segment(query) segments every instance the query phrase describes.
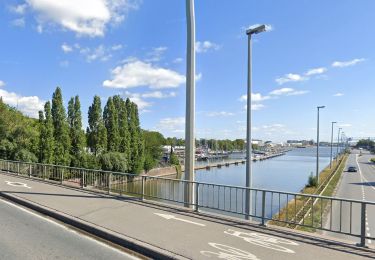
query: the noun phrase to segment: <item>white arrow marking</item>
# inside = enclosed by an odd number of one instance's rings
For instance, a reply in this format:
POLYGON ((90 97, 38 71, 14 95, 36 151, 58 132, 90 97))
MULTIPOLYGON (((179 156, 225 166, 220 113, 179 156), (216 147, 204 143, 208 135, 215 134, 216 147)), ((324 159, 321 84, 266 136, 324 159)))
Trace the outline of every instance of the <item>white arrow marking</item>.
POLYGON ((165 219, 170 220, 172 219, 183 222, 196 225, 201 226, 205 226, 207 225, 203 224, 187 220, 175 217, 176 216, 171 215, 158 213, 154 213, 154 214, 159 216, 165 219))
POLYGON ((32 188, 27 185, 27 184, 19 182, 15 182, 5 181, 8 185, 16 187, 22 187, 31 189, 32 188))

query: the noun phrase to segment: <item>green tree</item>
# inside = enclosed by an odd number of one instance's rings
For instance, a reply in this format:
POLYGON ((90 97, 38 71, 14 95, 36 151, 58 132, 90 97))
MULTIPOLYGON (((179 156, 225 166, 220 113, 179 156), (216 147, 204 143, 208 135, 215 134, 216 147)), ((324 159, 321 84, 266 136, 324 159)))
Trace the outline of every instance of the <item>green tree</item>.
POLYGON ((143 168, 144 160, 144 146, 143 137, 140 126, 139 119, 138 109, 135 103, 131 102, 127 99, 126 103, 127 103, 129 117, 129 121, 130 143, 130 171, 136 174, 140 173, 143 168))
POLYGON ((54 138, 55 142, 54 149, 54 163, 62 165, 70 165, 70 148, 71 144, 69 134, 69 130, 67 121, 66 116, 66 112, 63 104, 63 100, 61 90, 58 86, 53 94, 52 103, 52 117, 54 129, 54 138))
POLYGON ((54 150, 53 129, 53 125, 51 113, 51 105, 49 101, 48 100, 45 104, 44 109, 44 115, 42 111, 39 111, 39 127, 40 131, 39 152, 39 162, 44 163, 50 164, 54 163, 53 157, 54 155, 54 150))
POLYGON ((104 109, 104 120, 105 126, 107 130, 107 151, 110 152, 117 152, 119 149, 120 137, 118 125, 118 114, 115 107, 112 97, 109 97, 106 105, 104 109))
POLYGON ((126 103, 121 97, 117 95, 118 96, 114 96, 114 102, 116 109, 118 113, 118 124, 120 137, 119 152, 124 153, 125 158, 127 167, 127 170, 129 170, 130 152, 130 142, 129 121, 127 108, 126 103))
POLYGON ((88 125, 87 132, 88 146, 95 156, 105 151, 107 146, 107 131, 104 124, 101 105, 101 101, 99 96, 95 96, 92 104, 89 108, 88 113, 88 125))
POLYGON ((75 98, 71 98, 68 104, 68 120, 70 132, 71 147, 70 151, 71 159, 71 166, 83 166, 83 164, 85 141, 84 131, 82 129, 82 118, 80 101, 78 96, 75 96, 75 98))
POLYGON ((144 155, 145 157, 144 168, 147 172, 148 171, 156 166, 161 159, 163 155, 162 150, 162 146, 166 141, 162 134, 158 132, 152 131, 143 131, 144 145, 144 155))

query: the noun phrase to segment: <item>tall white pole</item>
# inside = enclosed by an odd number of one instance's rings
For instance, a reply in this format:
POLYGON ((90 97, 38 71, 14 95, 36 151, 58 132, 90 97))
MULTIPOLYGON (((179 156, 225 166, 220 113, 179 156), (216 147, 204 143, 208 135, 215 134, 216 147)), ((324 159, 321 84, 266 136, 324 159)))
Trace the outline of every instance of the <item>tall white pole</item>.
POLYGON ((319 135, 319 129, 320 131, 319 126, 320 122, 319 117, 319 112, 320 108, 318 106, 317 111, 317 143, 316 160, 316 175, 317 185, 319 185, 319 142, 320 144, 319 135))
MULTIPOLYGON (((187 53, 186 82, 186 107, 185 130, 185 181, 194 181, 194 171, 195 149, 195 139, 194 135, 195 123, 195 28, 194 5, 194 0, 186 0, 186 7, 187 29, 187 53)), ((186 184, 185 186, 184 195, 185 207, 191 207, 194 201, 193 186, 192 184, 186 184)))
POLYGON ((252 52, 251 35, 250 33, 248 36, 248 67, 247 90, 247 122, 246 141, 247 139, 246 148, 247 153, 246 160, 246 188, 249 188, 246 190, 245 207, 245 217, 248 221, 252 218, 248 215, 251 215, 252 203, 252 199, 251 192, 250 188, 252 188, 252 169, 251 165, 252 161, 251 157, 252 153, 252 145, 251 138, 252 140, 251 128, 252 124, 251 119, 252 119, 251 114, 251 104, 252 82, 252 69, 251 56, 252 52))

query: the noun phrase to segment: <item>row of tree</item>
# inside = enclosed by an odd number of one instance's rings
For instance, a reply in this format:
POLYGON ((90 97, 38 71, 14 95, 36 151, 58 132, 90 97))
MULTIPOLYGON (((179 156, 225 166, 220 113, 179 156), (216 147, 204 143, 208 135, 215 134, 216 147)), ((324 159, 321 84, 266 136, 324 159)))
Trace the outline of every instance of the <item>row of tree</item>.
POLYGON ((124 100, 118 95, 109 97, 103 112, 100 98, 95 96, 92 104, 89 108, 88 115, 88 126, 86 132, 82 129, 82 117, 80 101, 78 95, 69 99, 67 113, 63 104, 63 99, 61 90, 58 86, 52 97, 52 102, 47 101, 44 107, 44 111, 39 111, 39 161, 45 163, 71 166, 76 167, 99 168, 107 170, 121 171, 134 173, 138 173, 142 171, 144 167, 144 141, 142 132, 140 125, 137 105, 128 99, 124 100))

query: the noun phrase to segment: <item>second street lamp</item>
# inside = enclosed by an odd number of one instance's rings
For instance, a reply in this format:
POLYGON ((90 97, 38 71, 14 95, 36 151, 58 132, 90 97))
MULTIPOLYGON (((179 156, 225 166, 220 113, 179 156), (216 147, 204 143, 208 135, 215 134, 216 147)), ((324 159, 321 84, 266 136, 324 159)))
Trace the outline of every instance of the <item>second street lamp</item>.
POLYGON ((330 149, 331 147, 330 152, 330 170, 332 167, 332 163, 333 157, 332 159, 333 153, 333 128, 334 124, 338 123, 336 122, 331 122, 332 125, 331 130, 331 145, 330 149))
POLYGON ((319 119, 320 113, 320 109, 322 109, 326 107, 324 106, 318 106, 317 109, 317 144, 316 161, 316 176, 317 186, 319 183, 319 142, 320 144, 319 137, 319 131, 320 117, 319 119))
POLYGON ((338 130, 337 145, 336 157, 336 161, 337 161, 339 152, 339 144, 340 132, 342 128, 339 128, 338 130))
POLYGON ((266 25, 262 25, 255 28, 251 28, 246 31, 248 38, 248 63, 247 96, 247 127, 246 138, 247 142, 246 146, 247 150, 246 161, 246 184, 245 211, 245 217, 248 221, 250 218, 252 206, 252 199, 251 192, 250 188, 252 187, 252 179, 251 158, 252 154, 251 129, 251 104, 252 82, 252 71, 251 60, 252 48, 251 44, 253 34, 257 34, 266 31, 266 25))

